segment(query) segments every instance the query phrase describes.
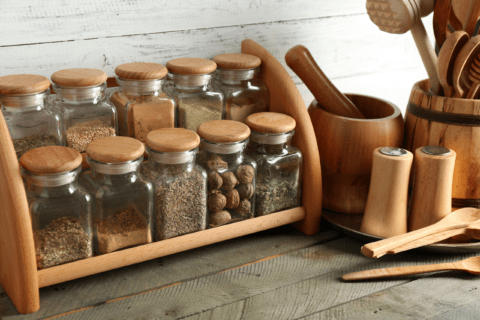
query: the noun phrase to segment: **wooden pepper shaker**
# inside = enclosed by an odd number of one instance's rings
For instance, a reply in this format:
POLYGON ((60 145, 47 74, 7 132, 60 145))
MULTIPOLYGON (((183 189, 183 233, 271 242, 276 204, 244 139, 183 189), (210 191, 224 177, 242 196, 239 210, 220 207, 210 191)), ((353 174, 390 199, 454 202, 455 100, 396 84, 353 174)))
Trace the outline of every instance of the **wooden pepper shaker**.
POLYGON ((371 179, 368 197, 360 231, 368 234, 386 238, 402 234, 407 232, 407 203, 409 178, 413 157, 412 153, 404 149, 392 147, 384 147, 374 149, 371 179))
POLYGON ((412 197, 408 219, 408 230, 411 231, 426 227, 442 219, 452 211, 452 190, 454 166, 456 157, 455 151, 443 147, 435 146, 428 146, 416 149, 415 153, 414 170, 414 180, 412 197))

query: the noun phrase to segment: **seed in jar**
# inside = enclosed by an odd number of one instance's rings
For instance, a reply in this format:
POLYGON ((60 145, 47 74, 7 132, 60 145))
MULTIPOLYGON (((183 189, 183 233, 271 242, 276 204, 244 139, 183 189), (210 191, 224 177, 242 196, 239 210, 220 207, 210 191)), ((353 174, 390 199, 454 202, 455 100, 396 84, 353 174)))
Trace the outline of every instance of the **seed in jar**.
POLYGON ((75 149, 80 152, 84 152, 88 143, 98 138, 111 136, 115 136, 115 129, 108 125, 97 119, 96 120, 88 121, 76 124, 68 128, 66 132, 67 138, 68 146, 75 149))
POLYGON ((219 193, 214 193, 210 195, 209 196, 207 200, 207 205, 210 212, 215 212, 220 211, 225 208, 226 204, 226 198, 223 194, 219 193))
POLYGON ((32 149, 40 147, 49 146, 54 146, 58 145, 57 140, 52 136, 47 135, 43 134, 41 135, 33 135, 25 137, 18 139, 14 139, 12 140, 17 157, 21 157, 24 153, 32 149))
POLYGON ((239 194, 241 199, 249 199, 253 196, 254 192, 254 188, 252 184, 250 183, 242 183, 237 188, 239 194))
POLYGON ((233 209, 237 207, 240 203, 240 197, 239 192, 235 189, 234 189, 230 191, 225 195, 226 197, 226 205, 225 207, 229 209, 233 209))
POLYGON ((212 227, 217 227, 225 224, 231 221, 231 216, 229 212, 224 210, 216 212, 210 213, 209 218, 209 226, 212 227))
POLYGON ((236 173, 237 178, 240 183, 251 183, 253 180, 254 174, 254 170, 252 166, 248 165, 240 165, 237 170, 236 173))
POLYGON ((208 183, 209 189, 214 190, 218 189, 222 186, 223 182, 223 180, 219 173, 215 170, 212 170, 208 175, 208 183))
POLYGON ((229 191, 233 189, 238 183, 239 185, 238 181, 233 172, 224 172, 221 176, 223 180, 223 182, 222 189, 228 192, 229 191))

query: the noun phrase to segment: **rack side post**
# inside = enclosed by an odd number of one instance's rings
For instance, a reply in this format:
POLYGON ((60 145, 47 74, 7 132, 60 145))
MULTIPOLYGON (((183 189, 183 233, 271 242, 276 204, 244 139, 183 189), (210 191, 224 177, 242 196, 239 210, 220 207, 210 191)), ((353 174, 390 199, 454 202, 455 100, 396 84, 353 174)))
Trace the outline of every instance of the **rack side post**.
POLYGON ((260 45, 251 39, 247 39, 242 42, 241 49, 242 53, 252 54, 261 58, 262 62, 259 78, 265 83, 269 90, 269 111, 282 113, 290 115, 295 119, 297 124, 292 142, 294 146, 301 150, 303 157, 302 207, 304 205, 306 212, 306 218, 295 225, 299 230, 308 235, 312 235, 318 233, 322 210, 322 183, 320 162, 320 158, 316 138, 311 120, 306 107, 300 94, 294 82, 285 69, 273 55, 260 45))
POLYGON ((0 230, 0 283, 20 313, 31 313, 36 311, 40 308, 38 278, 32 229, 25 189, 23 183, 18 162, 10 135, 3 115, 0 111, 0 230))

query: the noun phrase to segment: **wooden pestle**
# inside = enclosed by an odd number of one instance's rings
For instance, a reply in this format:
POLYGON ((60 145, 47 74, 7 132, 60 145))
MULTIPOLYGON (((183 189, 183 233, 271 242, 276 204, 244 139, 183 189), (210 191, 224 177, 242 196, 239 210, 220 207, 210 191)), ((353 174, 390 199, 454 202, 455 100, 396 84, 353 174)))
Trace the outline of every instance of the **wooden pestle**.
POLYGON ((301 45, 297 45, 292 48, 286 53, 285 58, 287 64, 301 79, 313 94, 319 105, 329 112, 336 115, 352 118, 365 119, 365 118, 352 102, 336 88, 322 71, 317 64, 307 48, 301 45))
POLYGON ((411 31, 413 37, 429 77, 432 88, 434 94, 439 95, 441 92, 441 86, 438 79, 437 70, 437 57, 430 41, 420 17, 428 16, 433 10, 435 5, 435 0, 367 0, 366 5, 368 14, 371 20, 378 26, 380 30, 390 33, 401 34, 411 31))

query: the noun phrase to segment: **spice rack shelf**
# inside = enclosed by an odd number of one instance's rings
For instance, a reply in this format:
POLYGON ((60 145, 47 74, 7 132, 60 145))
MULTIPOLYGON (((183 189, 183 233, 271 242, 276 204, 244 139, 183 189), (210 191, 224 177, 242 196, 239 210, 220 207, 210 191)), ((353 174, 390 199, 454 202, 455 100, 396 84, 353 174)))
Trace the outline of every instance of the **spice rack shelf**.
POLYGON ((44 269, 37 271, 33 235, 27 201, 19 166, 5 120, 0 112, 0 283, 20 313, 32 313, 40 308, 39 288, 48 286, 176 253, 292 223, 305 234, 312 235, 318 232, 321 215, 322 195, 320 160, 315 134, 305 105, 299 92, 290 76, 275 57, 253 40, 247 39, 242 42, 241 52, 256 55, 262 59, 262 67, 259 77, 269 88, 270 111, 284 113, 293 117, 297 123, 296 132, 291 143, 303 152, 302 207, 287 210, 223 226, 119 251, 44 269))

